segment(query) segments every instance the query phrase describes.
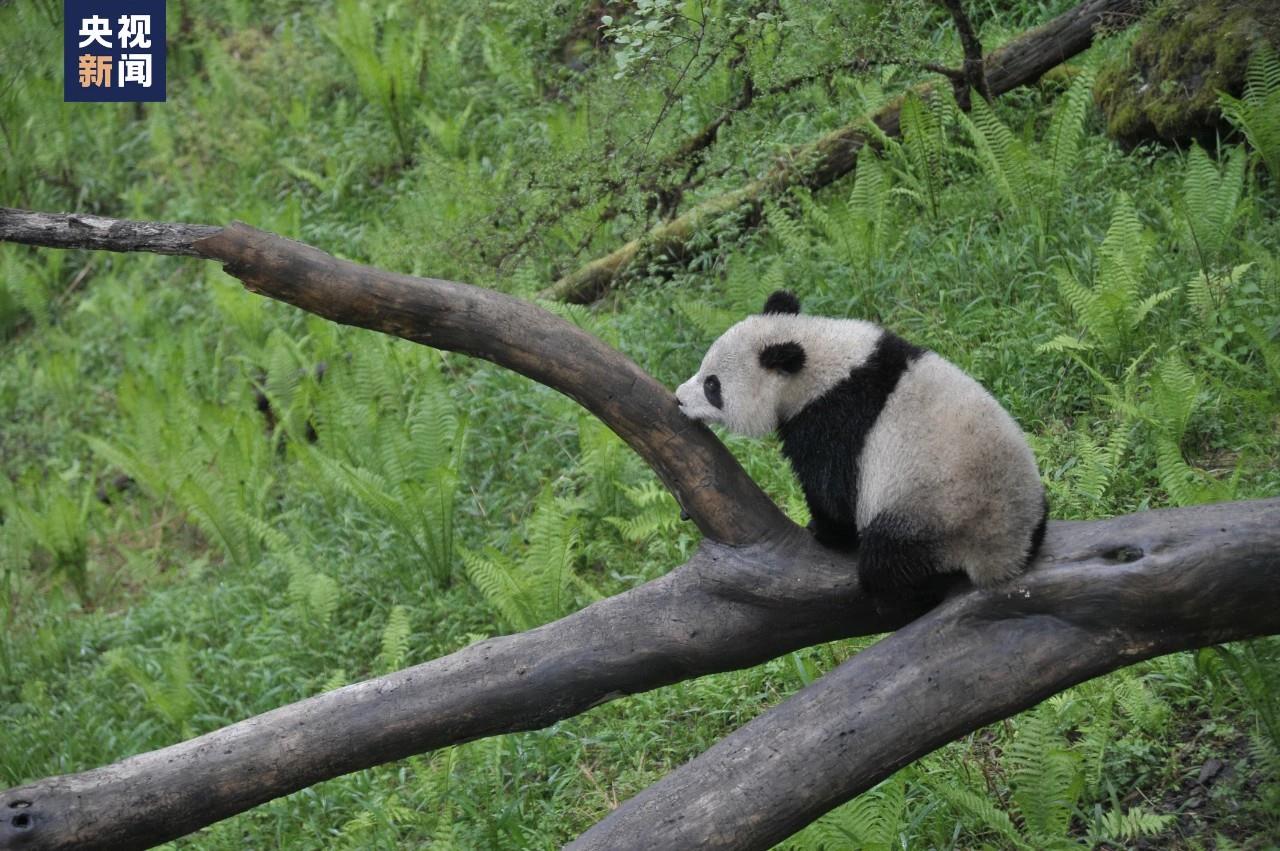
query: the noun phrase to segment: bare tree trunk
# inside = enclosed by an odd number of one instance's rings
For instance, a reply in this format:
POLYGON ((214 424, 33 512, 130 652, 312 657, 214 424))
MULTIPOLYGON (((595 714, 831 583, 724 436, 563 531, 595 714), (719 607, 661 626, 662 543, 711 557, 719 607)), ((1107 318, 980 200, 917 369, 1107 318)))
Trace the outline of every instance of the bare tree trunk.
POLYGON ((239 225, 223 228, 100 220, 87 238, 56 216, 0 208, 0 240, 185 254, 220 260, 251 289, 333 319, 493 360, 566 392, 603 418, 669 483, 708 537, 689 562, 667 575, 538 629, 481 643, 440 659, 295 703, 166 748, 83 773, 49 778, 0 793, 0 848, 133 848, 165 841, 322 780, 405 756, 498 733, 538 728, 622 696, 713 672, 741 668, 817 642, 905 627, 756 721, 624 806, 581 839, 585 847, 762 847, 947 740, 1097 673, 1178 648, 1280 631, 1280 499, 1144 513, 1105 521, 1052 524, 1033 571, 996 591, 975 591, 957 577, 949 601, 929 612, 931 599, 884 599, 860 591, 853 558, 821 547, 773 506, 707 430, 681 421, 669 393, 627 359, 573 326, 519 300, 460 284, 393 274, 334 259, 319 250, 239 225))
MULTIPOLYGON (((704 225, 728 214, 738 215, 744 222, 756 222, 767 198, 779 196, 794 185, 819 189, 854 171, 859 151, 870 142, 866 126, 873 122, 886 136, 898 136, 901 102, 899 98, 871 116, 864 116, 808 145, 799 147, 762 177, 728 193, 703 201, 679 216, 654 227, 647 234, 559 279, 542 294, 548 298, 583 304, 599 298, 637 257, 645 256, 679 262, 685 258, 692 240, 704 225)), ((1025 34, 987 56, 981 63, 988 92, 993 97, 1034 82, 1050 69, 1091 46, 1096 28, 1108 22, 1127 22, 1145 6, 1146 0, 1088 0, 1052 21, 1025 34)), ((919 91, 927 91, 933 86, 921 86, 919 91)))

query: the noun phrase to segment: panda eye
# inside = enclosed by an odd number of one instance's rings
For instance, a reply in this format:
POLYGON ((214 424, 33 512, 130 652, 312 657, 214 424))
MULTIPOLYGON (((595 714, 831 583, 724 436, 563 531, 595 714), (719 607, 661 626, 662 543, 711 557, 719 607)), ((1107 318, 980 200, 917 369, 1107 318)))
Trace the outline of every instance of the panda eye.
POLYGON ((709 403, 718 409, 723 409, 723 402, 720 381, 716 375, 709 375, 704 380, 704 393, 709 403))

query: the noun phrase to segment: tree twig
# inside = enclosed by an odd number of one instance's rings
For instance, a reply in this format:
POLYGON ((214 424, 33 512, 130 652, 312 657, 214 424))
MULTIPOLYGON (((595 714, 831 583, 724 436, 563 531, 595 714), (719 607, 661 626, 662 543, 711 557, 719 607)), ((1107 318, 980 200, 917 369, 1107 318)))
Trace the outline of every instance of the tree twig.
POLYGON ((969 90, 977 91, 988 103, 993 99, 986 77, 982 46, 974 28, 963 7, 962 0, 939 0, 951 14, 961 41, 964 54, 962 84, 956 86, 956 97, 959 106, 967 111, 970 105, 969 90))

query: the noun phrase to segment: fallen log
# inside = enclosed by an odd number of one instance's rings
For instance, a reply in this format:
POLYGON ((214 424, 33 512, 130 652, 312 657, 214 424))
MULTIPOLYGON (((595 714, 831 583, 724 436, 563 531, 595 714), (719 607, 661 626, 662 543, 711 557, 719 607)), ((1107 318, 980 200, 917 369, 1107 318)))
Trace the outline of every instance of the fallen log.
MULTIPOLYGON (((767 199, 778 197, 795 185, 814 190, 828 185, 855 170, 858 153, 874 141, 866 127, 872 122, 885 136, 896 137, 900 132, 901 97, 871 115, 862 117, 812 143, 792 150, 763 176, 737 189, 701 202, 684 213, 651 229, 648 233, 560 278, 541 294, 550 299, 586 304, 599 298, 628 267, 640 257, 659 258, 667 262, 680 262, 686 258, 692 241, 705 224, 731 214, 748 223, 758 220, 767 199)), ((1146 6, 1146 0, 1088 0, 1048 23, 1026 33, 986 56, 982 63, 987 89, 993 97, 1038 80, 1044 73, 1091 46, 1098 27, 1126 25, 1146 6)), ((931 83, 916 88, 922 94, 932 89, 931 83)))

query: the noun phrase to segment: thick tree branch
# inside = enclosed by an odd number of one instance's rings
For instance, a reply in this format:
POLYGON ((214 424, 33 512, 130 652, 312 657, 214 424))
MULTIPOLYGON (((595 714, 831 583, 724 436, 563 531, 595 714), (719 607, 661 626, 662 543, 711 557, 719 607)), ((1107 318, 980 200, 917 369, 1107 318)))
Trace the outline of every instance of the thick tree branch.
MULTIPOLYGON (((714 847, 762 848, 946 740, 1090 676, 1173 649, 1280 631, 1280 499, 1144 513, 1102 521, 1050 524, 1044 551, 1030 574, 998 591, 966 590, 730 737, 623 807, 579 840, 584 848, 714 847)), ((818 546, 807 533, 795 528, 773 541, 737 549, 706 543, 687 564, 669 574, 538 629, 473 645, 447 657, 289 705, 180 744, 77 775, 51 778, 0 793, 0 848, 131 848, 164 841, 327 778, 417 753, 494 734, 538 728, 618 697, 712 672, 745 667, 815 642, 894 629, 919 616, 922 603, 871 599, 859 592, 853 561, 818 546)))
POLYGON ((606 423, 654 469, 703 533, 722 543, 744 545, 790 523, 708 429, 682 416, 671 393, 626 357, 588 333, 533 304, 489 290, 448 281, 395 274, 337 259, 315 248, 237 223, 225 228, 38 213, 0 207, 0 240, 66 248, 93 248, 120 251, 147 250, 217 259, 250 289, 340 323, 373 329, 430 346, 488 359, 569 395, 606 423), (79 223, 93 221, 88 231, 79 223))
MULTIPOLYGON (((702 202, 678 217, 657 226, 643 236, 565 276, 545 291, 546 297, 578 303, 596 300, 631 263, 641 256, 680 261, 686 257, 692 240, 703 224, 731 213, 740 216, 744 222, 756 222, 766 200, 798 185, 814 189, 826 186, 854 170, 858 153, 868 143, 867 122, 873 122, 886 136, 898 136, 901 101, 897 100, 877 112, 834 131, 814 143, 795 149, 763 177, 725 194, 702 202)), ((987 86, 992 97, 1037 81, 1043 73, 1091 46, 1096 28, 1107 21, 1135 15, 1147 0, 1087 0, 1042 27, 1030 31, 992 53, 983 62, 987 86)), ((920 92, 933 87, 921 86, 920 92)))
POLYGON ((1214 643, 1280 632, 1280 499, 1143 513, 1099 523, 1053 523, 1036 570, 998 590, 962 594, 854 657, 797 695, 746 725, 626 803, 571 845, 573 849, 708 848, 765 849, 923 755, 985 724, 1016 713, 1069 686, 1149 657, 1214 643))

